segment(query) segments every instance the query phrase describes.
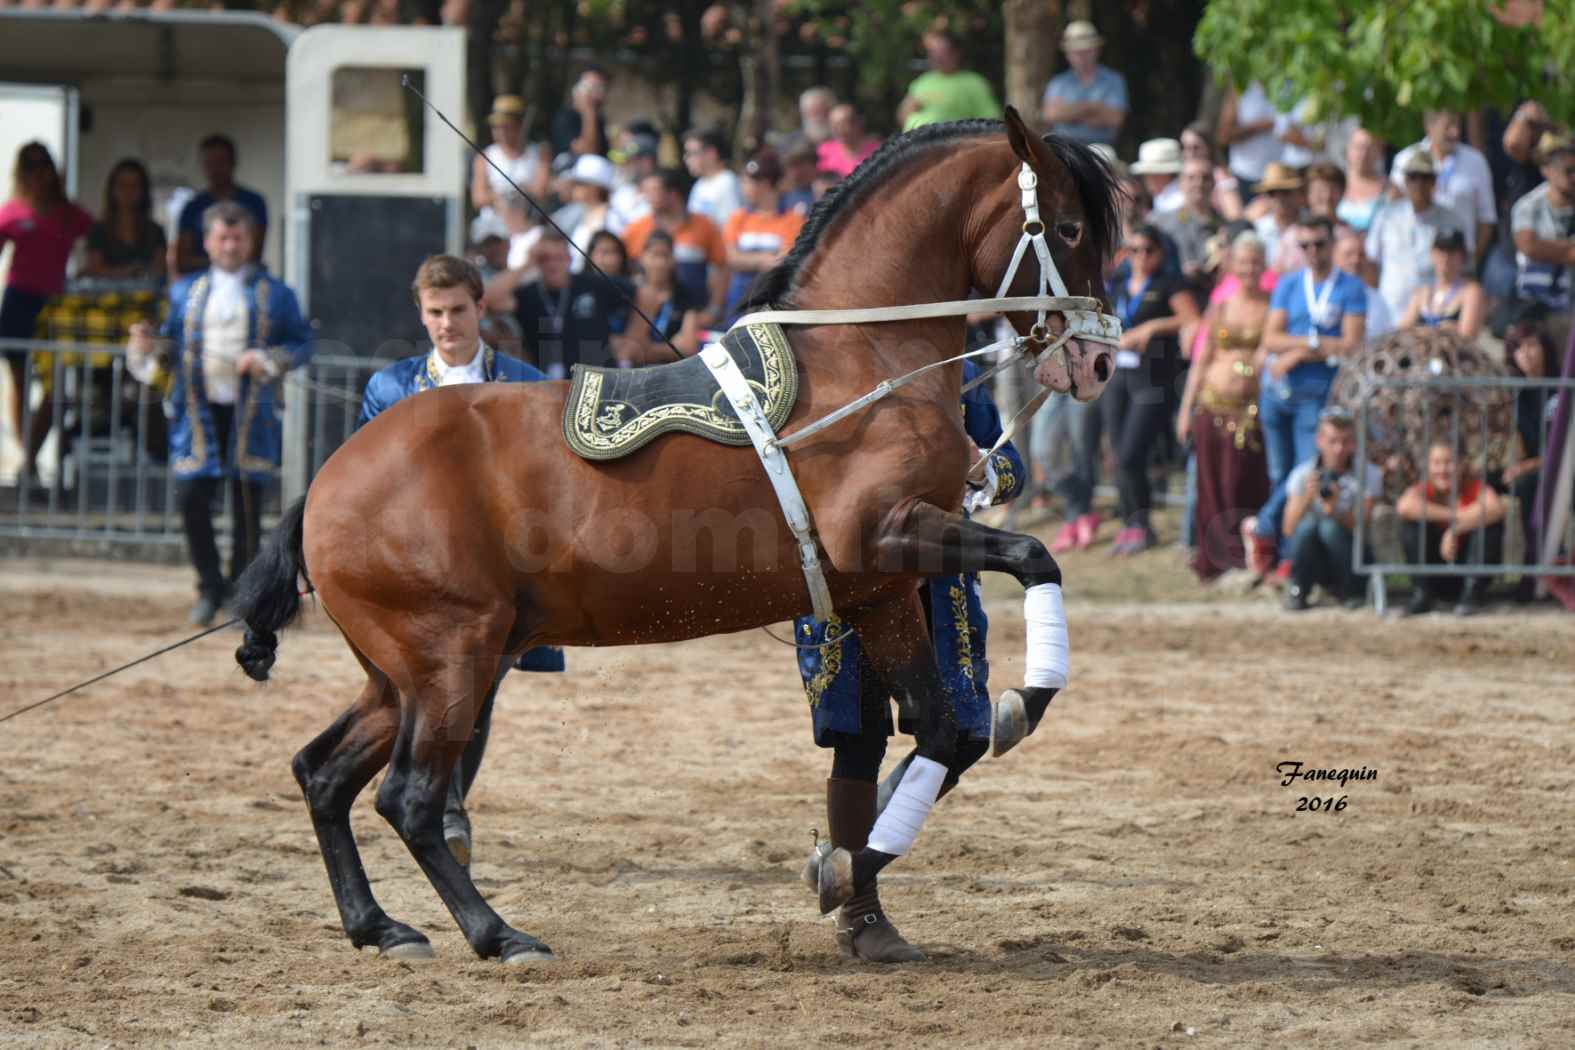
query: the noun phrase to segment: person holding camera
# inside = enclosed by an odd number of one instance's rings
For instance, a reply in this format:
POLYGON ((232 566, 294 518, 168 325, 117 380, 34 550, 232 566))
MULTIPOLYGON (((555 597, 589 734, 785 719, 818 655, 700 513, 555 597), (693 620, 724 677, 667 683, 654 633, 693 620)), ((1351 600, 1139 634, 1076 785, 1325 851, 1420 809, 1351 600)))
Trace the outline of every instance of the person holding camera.
POLYGON ((570 91, 570 105, 561 108, 553 117, 550 128, 553 156, 567 152, 577 157, 589 154, 606 154, 609 141, 604 110, 610 79, 606 71, 592 64, 584 69, 570 91))
POLYGON ((1363 464, 1364 480, 1355 470, 1356 438, 1354 420, 1346 410, 1332 407, 1322 412, 1315 438, 1317 455, 1294 468, 1287 480, 1283 527, 1291 568, 1285 600, 1286 609, 1295 613, 1309 608, 1312 589, 1320 585, 1345 606, 1355 608, 1362 600, 1354 585, 1352 564, 1357 514, 1369 515, 1382 485, 1381 472, 1373 464, 1363 464))

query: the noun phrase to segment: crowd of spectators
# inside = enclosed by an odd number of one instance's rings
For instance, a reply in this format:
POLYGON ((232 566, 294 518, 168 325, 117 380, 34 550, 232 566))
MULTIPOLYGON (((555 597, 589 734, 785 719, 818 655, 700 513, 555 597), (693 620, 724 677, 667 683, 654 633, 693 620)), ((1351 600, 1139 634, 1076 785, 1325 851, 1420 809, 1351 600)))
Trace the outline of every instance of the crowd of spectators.
MULTIPOLYGON (((1118 76, 1097 64, 1098 36, 1076 24, 1062 38, 1071 67, 1046 88, 1044 115, 1060 133, 1095 144, 1124 180, 1127 195, 1124 237, 1106 291, 1126 330, 1097 426, 1081 425, 1058 463, 1053 444, 1070 436, 1062 419, 1076 409, 1054 403, 1035 433, 1031 457, 1041 503, 1061 502, 1064 519, 1051 550, 1082 549, 1098 543, 1100 519, 1089 496, 1102 474, 1116 482, 1119 515, 1110 552, 1127 556, 1155 547, 1150 478, 1185 477, 1180 543, 1199 578, 1208 583, 1236 569, 1250 581, 1283 588, 1286 608, 1303 611, 1319 589, 1347 606, 1363 602, 1350 571, 1358 516, 1370 514, 1385 480, 1375 467, 1355 464, 1354 420, 1328 400, 1339 365, 1398 328, 1447 328, 1518 375, 1555 376, 1569 328, 1568 268, 1575 259, 1575 145, 1534 100, 1523 103, 1482 151, 1462 140, 1462 113, 1426 113, 1423 138, 1393 151, 1351 120, 1311 122, 1305 105, 1278 106, 1258 83, 1226 97, 1214 135, 1200 123, 1140 144, 1129 164, 1109 150, 1126 98, 1118 76)), ((1527 390, 1515 406, 1516 448, 1510 464, 1467 464, 1454 447, 1418 452, 1430 479, 1396 503, 1407 558, 1414 562, 1496 561, 1502 557, 1502 506, 1493 493, 1516 495, 1528 541, 1543 431, 1555 400, 1544 390, 1527 390)), ((1458 577, 1416 588, 1410 611, 1425 612, 1446 597, 1462 615, 1478 611, 1487 580, 1458 577)))

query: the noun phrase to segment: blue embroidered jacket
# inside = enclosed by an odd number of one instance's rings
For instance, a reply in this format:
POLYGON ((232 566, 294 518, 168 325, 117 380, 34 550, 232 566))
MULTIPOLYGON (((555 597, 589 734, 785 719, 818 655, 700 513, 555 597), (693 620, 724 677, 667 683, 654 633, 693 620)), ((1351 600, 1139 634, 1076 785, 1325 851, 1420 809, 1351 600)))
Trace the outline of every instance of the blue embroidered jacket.
MULTIPOLYGON (((366 386, 357 423, 358 428, 400 400, 437 387, 440 381, 430 352, 399 360, 375 373, 366 386)), ((527 382, 547 379, 546 375, 534 366, 512 357, 498 353, 483 344, 483 374, 485 382, 527 382)), ((527 671, 560 672, 565 670, 565 658, 561 647, 539 646, 526 651, 515 664, 516 669, 527 671)))
MULTIPOLYGON (((175 281, 170 290, 170 309, 160 333, 171 345, 170 366, 175 377, 167 402, 171 467, 177 480, 224 476, 234 469, 251 482, 269 481, 277 472, 282 454, 282 407, 276 399, 279 379, 263 380, 244 375, 240 379, 230 447, 231 463, 220 463, 202 368, 202 322, 210 288, 209 271, 204 270, 175 281)), ((258 269, 247 279, 248 347, 262 349, 281 374, 308 362, 313 350, 311 330, 301 315, 295 294, 282 282, 258 269)))
MULTIPOLYGON (((395 403, 407 397, 436 387, 440 384, 430 352, 399 360, 375 373, 366 386, 357 423, 358 428, 395 403)), ((525 382, 545 379, 546 375, 534 366, 510 356, 496 353, 492 348, 482 345, 484 382, 525 382)))
MULTIPOLYGON (((932 638, 942 681, 954 701, 960 733, 978 739, 989 739, 990 713, 985 646, 988 621, 981 605, 977 573, 958 575, 932 577, 925 582, 932 638)), ((862 654, 859 638, 853 634, 837 645, 798 650, 799 667, 812 711, 816 741, 822 746, 833 745, 828 733, 858 735, 861 731, 860 689, 862 654)), ((998 411, 983 384, 964 395, 962 402, 965 430, 976 445, 987 450, 1000 438, 1003 429, 998 411)), ((1026 471, 1018 450, 1008 441, 991 460, 1000 480, 994 504, 1006 503, 1022 492, 1026 471)), ((846 629, 837 616, 822 622, 806 616, 795 621, 795 642, 814 645, 839 637, 846 629)), ((964 367, 965 383, 979 375, 979 368, 970 361, 964 367)))

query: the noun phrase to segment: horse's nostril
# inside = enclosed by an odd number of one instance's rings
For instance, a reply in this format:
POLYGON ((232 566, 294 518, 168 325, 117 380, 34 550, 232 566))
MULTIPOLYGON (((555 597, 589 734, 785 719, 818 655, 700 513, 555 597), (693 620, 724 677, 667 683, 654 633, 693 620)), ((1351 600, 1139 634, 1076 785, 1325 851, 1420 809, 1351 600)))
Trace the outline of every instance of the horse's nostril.
POLYGON ((1110 379, 1112 371, 1112 364, 1110 354, 1100 353, 1093 362, 1093 371, 1099 382, 1104 383, 1110 379))

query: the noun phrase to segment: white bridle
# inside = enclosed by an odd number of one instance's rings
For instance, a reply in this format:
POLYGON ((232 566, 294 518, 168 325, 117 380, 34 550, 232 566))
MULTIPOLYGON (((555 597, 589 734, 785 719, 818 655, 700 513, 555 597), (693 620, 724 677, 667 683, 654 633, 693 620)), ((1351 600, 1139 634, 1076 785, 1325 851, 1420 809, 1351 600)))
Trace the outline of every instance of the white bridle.
MULTIPOLYGON (((1047 226, 1041 218, 1037 193, 1038 178, 1031 166, 1025 162, 1017 175, 1023 213, 1022 233, 995 297, 903 306, 830 310, 765 310, 742 316, 731 327, 767 322, 785 325, 821 325, 879 323, 989 313, 1036 312, 1036 322, 1027 336, 1016 335, 975 351, 951 357, 885 383, 870 393, 882 396, 928 370, 968 358, 1010 350, 1007 365, 1019 354, 1028 354, 1041 364, 1073 339, 1114 347, 1119 346, 1122 326, 1119 318, 1101 312, 1098 298, 1071 296, 1054 262, 1046 238, 1047 226), (1007 294, 1031 245, 1040 266, 1037 295, 1011 297, 1007 294), (1061 313, 1066 324, 1061 334, 1052 338, 1046 321, 1049 313, 1061 313)), ((778 442, 785 447, 835 419, 828 417, 778 442)), ((868 395, 853 404, 860 408, 876 399, 868 395)))
MULTIPOLYGON (((1056 352, 1065 355, 1065 344, 1074 339, 1114 347, 1119 346, 1122 328, 1119 318, 1101 312, 1099 299, 1070 295, 1050 253, 1037 195, 1037 174, 1025 161, 1017 177, 1024 217, 1022 233, 995 297, 904 306, 830 310, 765 310, 742 316, 731 328, 756 323, 805 325, 878 323, 988 313, 1036 312, 1036 322, 1027 335, 1017 335, 919 368, 897 378, 883 381, 867 394, 785 437, 772 439, 773 447, 788 448, 879 400, 927 372, 969 358, 1006 353, 1003 360, 970 383, 965 392, 1027 355, 1040 365, 1056 352), (1034 250, 1040 269, 1037 295, 1011 297, 1007 295, 1030 245, 1034 250), (1060 335, 1051 338, 1046 319, 1051 312, 1062 314, 1066 325, 1060 335)), ((1035 412, 1049 394, 1045 389, 1012 419, 996 449, 1008 440, 1022 418, 1035 412)), ((1072 368, 1069 360, 1066 365, 1070 381, 1072 368)))
MULTIPOLYGON (((1119 318, 1101 312, 1098 298, 1071 296, 1050 253, 1039 208, 1036 172, 1024 161, 1017 178, 1024 215, 1022 233, 995 297, 904 306, 829 310, 764 310, 740 317, 731 328, 763 323, 786 325, 833 325, 895 322, 986 313, 1036 312, 1036 321, 1028 335, 1015 335, 980 349, 955 355, 878 384, 872 391, 783 438, 774 435, 752 389, 737 371, 729 354, 717 344, 704 348, 700 354, 733 406, 757 450, 798 544, 816 618, 825 621, 833 611, 814 540, 810 515, 784 457, 785 450, 883 398, 927 372, 970 358, 1005 352, 1004 359, 964 388, 968 390, 1026 356, 1041 365, 1054 353, 1062 353, 1069 381, 1075 383, 1064 347, 1072 340, 1118 347, 1122 328, 1119 318), (1040 268, 1037 295, 1011 297, 1007 295, 1030 245, 1034 250, 1040 268), (1062 314, 1066 327, 1052 338, 1046 319, 1051 312, 1062 314)), ((1010 439, 1021 421, 1039 408, 1050 392, 1046 387, 1013 417, 992 449, 974 464, 975 469, 1010 439)))

